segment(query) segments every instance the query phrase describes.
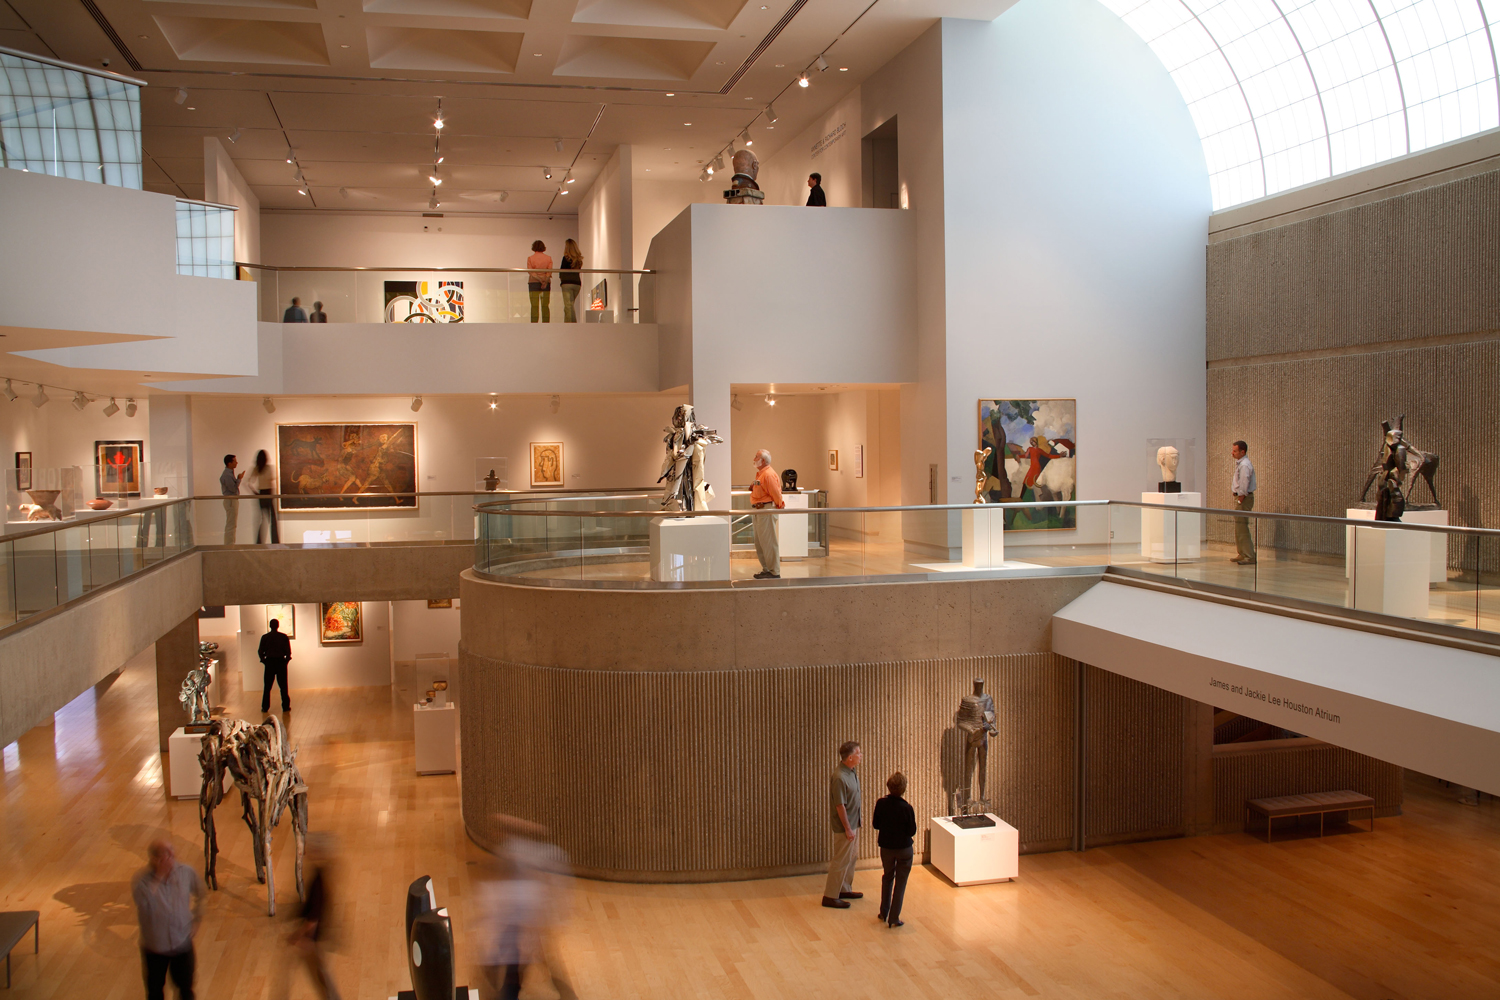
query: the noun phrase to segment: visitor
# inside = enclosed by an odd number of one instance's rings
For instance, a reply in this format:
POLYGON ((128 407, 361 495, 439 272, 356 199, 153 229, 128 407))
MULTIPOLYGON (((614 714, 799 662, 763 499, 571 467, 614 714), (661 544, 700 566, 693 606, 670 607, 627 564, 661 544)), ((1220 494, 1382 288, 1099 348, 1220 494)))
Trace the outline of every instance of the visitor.
POLYGON ((839 765, 830 778, 831 827, 833 834, 832 854, 821 906, 832 908, 849 908, 848 900, 862 898, 863 894, 852 889, 853 877, 857 857, 860 820, 860 783, 855 771, 862 759, 862 751, 858 741, 847 741, 839 747, 839 765))
POLYGON ((259 501, 259 514, 256 526, 256 544, 260 544, 265 526, 269 524, 269 544, 279 544, 278 524, 275 514, 275 501, 267 498, 273 495, 276 483, 274 468, 268 461, 268 453, 262 449, 257 452, 253 467, 250 473, 252 492, 264 498, 259 501))
POLYGON ((564 323, 576 323, 575 301, 581 290, 581 276, 577 270, 583 266, 584 259, 580 249, 574 239, 567 239, 560 267, 564 269, 559 278, 559 287, 564 309, 564 323))
POLYGON ((279 963, 279 997, 286 997, 289 992, 292 965, 299 960, 305 965, 320 996, 328 1000, 339 1000, 339 994, 330 974, 327 950, 331 938, 329 921, 335 911, 330 900, 330 886, 335 853, 335 843, 331 834, 316 832, 307 835, 305 859, 311 870, 306 882, 305 896, 296 926, 286 940, 294 952, 293 963, 279 963))
POLYGON ((327 323, 328 319, 326 314, 323 310, 323 303, 315 300, 313 310, 308 321, 312 323, 327 323))
POLYGON ((292 656, 288 637, 279 630, 279 619, 270 619, 268 632, 262 635, 258 649, 258 657, 263 665, 263 691, 261 713, 268 713, 273 683, 279 683, 281 691, 281 701, 283 713, 290 710, 288 686, 288 663, 292 656))
POLYGON ((223 536, 223 545, 235 545, 239 509, 238 498, 241 480, 245 477, 243 472, 236 475, 234 471, 237 467, 237 456, 228 453, 224 458, 224 468, 219 479, 225 512, 225 526, 223 536))
POLYGON ((157 839, 148 847, 148 865, 132 879, 132 895, 138 916, 145 985, 148 1000, 164 1000, 166 979, 169 973, 181 1000, 194 1000, 195 955, 193 941, 201 921, 201 906, 206 894, 205 883, 193 867, 176 863, 174 848, 168 841, 157 839))
MULTIPOLYGON (((1231 485, 1236 510, 1249 511, 1254 509, 1255 492, 1257 486, 1255 469, 1248 457, 1248 447, 1242 439, 1233 443, 1231 451, 1235 464, 1231 485)), ((1237 555, 1231 559, 1239 565, 1255 565, 1257 560, 1256 549, 1249 523, 1250 519, 1245 517, 1235 517, 1235 528, 1237 555)))
MULTIPOLYGON (((756 552, 762 567, 761 571, 754 575, 754 579, 780 579, 779 539, 777 535, 776 514, 752 517, 756 552)), ((782 495, 780 478, 771 465, 771 453, 764 448, 755 453, 754 462, 756 470, 755 478, 751 488, 751 504, 754 509, 785 508, 785 502, 782 495)))
POLYGON ((543 241, 537 240, 532 243, 533 253, 527 258, 526 265, 529 271, 528 278, 528 288, 531 305, 531 323, 544 322, 550 322, 550 291, 553 260, 545 251, 546 247, 543 241))
POLYGON ((285 310, 282 323, 305 323, 309 321, 306 312, 300 305, 300 298, 294 297, 291 301, 291 305, 285 310))
POLYGON ((809 175, 807 183, 810 191, 805 207, 826 207, 827 203, 824 191, 821 185, 821 173, 814 172, 809 175))
POLYGON ((900 916, 906 887, 913 861, 913 839, 917 830, 913 807, 903 798, 908 784, 905 775, 898 771, 888 778, 886 784, 889 794, 878 800, 872 813, 872 827, 878 831, 878 841, 883 869, 879 918, 892 928, 904 926, 900 916))

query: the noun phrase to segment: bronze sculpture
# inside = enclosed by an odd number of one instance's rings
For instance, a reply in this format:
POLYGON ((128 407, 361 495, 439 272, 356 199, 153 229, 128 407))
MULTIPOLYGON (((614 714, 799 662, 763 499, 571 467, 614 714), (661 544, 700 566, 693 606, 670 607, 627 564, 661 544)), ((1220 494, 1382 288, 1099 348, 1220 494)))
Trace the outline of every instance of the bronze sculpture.
POLYGON ((987 761, 989 736, 998 734, 994 701, 991 695, 984 693, 984 679, 976 678, 973 683, 973 693, 963 696, 957 713, 956 724, 964 739, 964 764, 961 811, 966 814, 977 804, 981 812, 986 811, 987 761), (978 796, 973 795, 973 781, 977 764, 978 774, 978 796))
POLYGON ((985 487, 988 479, 988 475, 985 468, 985 462, 992 453, 993 449, 989 447, 974 451, 974 460, 976 468, 975 499, 974 504, 985 504, 989 502, 985 495, 985 487))
POLYGON ((1388 420, 1381 423, 1383 435, 1380 451, 1360 495, 1359 502, 1364 503, 1371 487, 1378 479, 1380 483, 1375 506, 1376 520, 1399 521, 1405 510, 1414 505, 1412 501, 1418 479, 1425 480, 1434 506, 1441 504, 1435 493, 1434 476, 1439 460, 1437 453, 1419 451, 1405 440, 1403 427, 1404 413, 1393 422, 1388 420))

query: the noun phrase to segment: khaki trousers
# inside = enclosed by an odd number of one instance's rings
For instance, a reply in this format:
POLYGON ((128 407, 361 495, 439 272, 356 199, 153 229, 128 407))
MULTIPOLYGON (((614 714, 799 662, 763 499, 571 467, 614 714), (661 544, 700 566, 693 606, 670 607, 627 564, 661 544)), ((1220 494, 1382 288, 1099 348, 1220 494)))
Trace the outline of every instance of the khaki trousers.
MULTIPOLYGON (((1238 555, 1241 560, 1256 561, 1256 551, 1249 523, 1250 518, 1235 518, 1235 532, 1238 555)), ((1241 498, 1237 497, 1235 501, 1235 509, 1248 511, 1254 509, 1254 494, 1250 493, 1241 498)))
POLYGON ((234 545, 239 512, 239 500, 227 497, 223 500, 225 511, 224 545, 234 545))
POLYGON ((776 526, 776 515, 753 516, 754 539, 757 555, 764 571, 780 576, 780 568, 779 543, 776 526))
POLYGON ((840 893, 852 891, 852 880, 857 859, 858 839, 850 839, 841 831, 833 834, 832 856, 823 894, 825 898, 838 898, 840 893))

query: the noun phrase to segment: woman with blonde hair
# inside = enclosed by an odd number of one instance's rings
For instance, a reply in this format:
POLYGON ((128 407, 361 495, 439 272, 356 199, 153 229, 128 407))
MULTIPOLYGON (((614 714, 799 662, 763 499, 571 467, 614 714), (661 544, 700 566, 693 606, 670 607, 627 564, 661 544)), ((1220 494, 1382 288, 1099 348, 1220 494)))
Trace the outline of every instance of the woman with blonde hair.
POLYGON ((584 259, 582 252, 574 239, 568 239, 565 243, 564 253, 560 265, 562 271, 559 281, 559 287, 564 309, 564 322, 576 324, 575 300, 581 290, 581 276, 577 270, 582 267, 584 259))

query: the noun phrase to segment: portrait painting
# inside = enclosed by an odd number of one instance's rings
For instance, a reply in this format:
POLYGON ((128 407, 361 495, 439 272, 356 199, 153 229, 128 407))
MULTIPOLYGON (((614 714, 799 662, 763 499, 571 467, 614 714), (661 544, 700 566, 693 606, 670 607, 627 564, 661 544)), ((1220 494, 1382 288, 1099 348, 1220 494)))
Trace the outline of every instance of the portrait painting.
POLYGON ((416 508, 417 483, 416 425, 412 423, 364 424, 277 424, 277 449, 278 505, 281 510, 333 510, 355 508, 416 508))
POLYGON ((96 496, 116 496, 137 497, 141 495, 141 469, 143 449, 143 441, 96 441, 96 496))
POLYGON ((829 449, 827 453, 828 471, 839 471, 839 453, 837 449, 829 449))
POLYGON ((353 644, 362 643, 362 604, 357 602, 325 602, 320 604, 320 645, 353 644))
POLYGON ((19 452, 15 452, 15 484, 17 490, 24 491, 32 488, 32 452, 19 452))
POLYGON ((1076 500, 1076 399, 979 400, 979 447, 992 449, 985 461, 984 497, 993 504, 1054 503, 1059 505, 1006 511, 1004 521, 1006 531, 1072 529, 1077 527, 1076 507, 1061 505, 1076 500))
POLYGON ((563 485, 563 444, 559 442, 541 443, 534 442, 530 444, 531 454, 531 467, 530 484, 532 488, 558 486, 563 485))
POLYGON ((267 626, 268 630, 270 621, 274 620, 278 621, 278 629, 290 639, 295 639, 295 606, 291 604, 267 604, 266 608, 267 626))

